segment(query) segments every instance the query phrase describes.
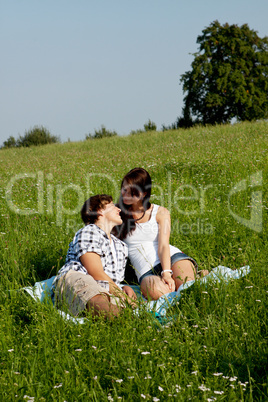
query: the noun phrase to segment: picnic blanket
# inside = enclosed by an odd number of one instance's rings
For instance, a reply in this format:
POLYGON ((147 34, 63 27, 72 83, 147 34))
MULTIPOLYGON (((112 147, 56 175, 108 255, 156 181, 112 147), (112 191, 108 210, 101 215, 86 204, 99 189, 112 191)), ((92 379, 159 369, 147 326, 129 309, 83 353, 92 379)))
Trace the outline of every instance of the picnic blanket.
MULTIPOLYGON (((201 284, 215 283, 219 282, 227 284, 234 279, 239 279, 250 273, 250 266, 245 266, 239 269, 235 270, 220 265, 214 269, 206 276, 197 280, 189 281, 181 285, 177 291, 166 294, 161 297, 156 301, 150 301, 145 304, 145 309, 153 314, 160 323, 166 323, 166 317, 167 309, 179 301, 181 297, 182 292, 194 285, 196 283, 201 284)), ((52 294, 51 286, 55 277, 55 276, 40 282, 36 282, 31 288, 31 286, 23 288, 31 297, 38 301, 44 302, 47 298, 51 298, 52 294)), ((65 313, 65 312, 58 310, 61 316, 76 323, 84 323, 86 318, 77 318, 65 313)), ((132 287, 138 296, 142 297, 138 286, 132 286, 132 287)), ((139 315, 139 307, 134 312, 134 314, 139 315)), ((147 300, 143 298, 145 302, 147 300)))

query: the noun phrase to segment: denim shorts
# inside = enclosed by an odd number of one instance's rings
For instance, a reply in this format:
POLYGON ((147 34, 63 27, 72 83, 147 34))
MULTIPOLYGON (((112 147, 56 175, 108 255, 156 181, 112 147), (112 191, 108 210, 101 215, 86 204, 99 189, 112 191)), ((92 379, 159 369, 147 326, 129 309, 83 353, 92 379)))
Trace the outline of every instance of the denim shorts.
MULTIPOLYGON (((195 260, 184 253, 180 252, 178 252, 171 256, 171 267, 177 262, 183 260, 190 260, 194 265, 196 272, 197 272, 198 265, 195 260)), ((161 276, 162 269, 161 262, 141 276, 139 280, 139 284, 141 284, 142 281, 145 277, 154 275, 161 276)))

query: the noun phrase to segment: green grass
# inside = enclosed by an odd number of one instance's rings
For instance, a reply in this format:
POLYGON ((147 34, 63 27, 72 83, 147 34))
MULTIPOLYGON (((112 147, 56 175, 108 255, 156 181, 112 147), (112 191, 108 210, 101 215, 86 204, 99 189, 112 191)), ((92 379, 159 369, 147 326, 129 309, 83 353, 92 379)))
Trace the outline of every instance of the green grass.
POLYGON ((144 133, 132 136, 0 151, 1 191, 0 218, 0 354, 0 399, 4 401, 20 401, 32 398, 36 401, 141 401, 189 400, 204 401, 267 401, 267 276, 268 249, 267 232, 268 122, 257 122, 228 126, 202 127, 186 130, 144 133), (161 326, 145 311, 138 317, 127 311, 112 323, 89 316, 85 324, 79 325, 62 319, 52 305, 38 303, 18 289, 56 274, 57 270, 63 265, 68 245, 76 230, 82 226, 79 214, 80 207, 88 196, 101 192, 109 193, 117 200, 122 178, 127 171, 136 166, 144 167, 150 172, 154 184, 152 201, 170 208, 172 221, 171 243, 195 258, 201 268, 211 269, 221 264, 235 269, 249 264, 252 272, 242 279, 225 284, 195 286, 185 292, 179 303, 169 312, 176 317, 171 325, 161 326))

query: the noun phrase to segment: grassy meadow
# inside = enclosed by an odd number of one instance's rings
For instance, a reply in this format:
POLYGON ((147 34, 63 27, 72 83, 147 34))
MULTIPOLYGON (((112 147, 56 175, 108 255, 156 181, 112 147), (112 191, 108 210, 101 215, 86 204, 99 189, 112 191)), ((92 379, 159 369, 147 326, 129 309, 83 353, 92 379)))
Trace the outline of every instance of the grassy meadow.
POLYGON ((267 236, 268 122, 256 122, 172 131, 143 133, 127 136, 26 148, 0 149, 1 202, 0 207, 0 400, 5 401, 194 401, 267 401, 267 283, 268 241, 267 236), (170 312, 175 318, 169 325, 161 325, 146 310, 136 317, 127 309, 122 316, 110 322, 87 315, 87 320, 83 325, 64 320, 50 302, 39 304, 20 288, 53 276, 63 264, 68 246, 74 234, 82 225, 80 209, 85 199, 96 193, 111 193, 116 201, 119 194, 122 177, 132 168, 137 166, 147 168, 153 179, 152 202, 166 206, 170 210, 172 220, 171 243, 197 260, 200 268, 210 270, 220 264, 235 269, 249 264, 252 273, 241 279, 207 286, 196 284, 184 293, 180 301, 170 312))

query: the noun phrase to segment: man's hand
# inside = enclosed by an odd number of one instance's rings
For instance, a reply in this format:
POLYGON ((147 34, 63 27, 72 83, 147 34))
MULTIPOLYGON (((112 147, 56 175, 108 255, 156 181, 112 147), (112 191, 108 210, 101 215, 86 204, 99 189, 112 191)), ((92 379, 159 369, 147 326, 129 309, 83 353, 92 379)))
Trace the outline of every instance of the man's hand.
POLYGON ((133 289, 129 286, 123 286, 122 290, 125 295, 126 295, 125 300, 130 304, 132 308, 134 308, 138 307, 137 301, 137 297, 133 289))
POLYGON ((129 286, 123 286, 122 291, 123 289, 123 292, 127 294, 131 299, 136 300, 137 298, 137 296, 133 289, 129 286))

